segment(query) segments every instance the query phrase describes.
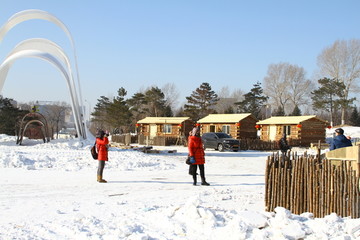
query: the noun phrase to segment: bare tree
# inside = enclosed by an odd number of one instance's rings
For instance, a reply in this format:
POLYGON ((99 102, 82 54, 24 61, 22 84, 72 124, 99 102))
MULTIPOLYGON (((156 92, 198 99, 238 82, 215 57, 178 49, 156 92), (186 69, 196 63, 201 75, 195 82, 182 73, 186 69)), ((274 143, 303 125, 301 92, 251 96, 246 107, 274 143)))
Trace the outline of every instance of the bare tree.
MULTIPOLYGON (((345 84, 345 100, 349 100, 349 94, 352 92, 357 91, 358 87, 358 81, 360 77, 360 39, 353 39, 348 41, 344 40, 338 40, 333 44, 322 51, 318 57, 317 62, 319 68, 319 72, 322 74, 321 78, 325 77, 333 79, 337 79, 345 84)), ((345 115, 346 109, 350 107, 345 104, 342 108, 341 121, 342 124, 345 124, 345 115)))
POLYGON ((289 94, 290 100, 294 107, 297 106, 301 106, 307 104, 309 99, 310 99, 311 85, 311 81, 307 79, 306 78, 306 73, 304 69, 295 65, 290 65, 289 68, 289 77, 290 81, 289 86, 289 94))
POLYGON ((31 105, 30 103, 18 103, 17 105, 19 109, 29 111, 29 112, 33 109, 31 108, 35 105, 31 105))
POLYGON ((239 89, 234 89, 232 93, 230 91, 228 86, 221 88, 219 92, 217 94, 219 98, 219 100, 216 105, 215 107, 215 111, 220 114, 234 112, 236 111, 236 108, 235 103, 241 101, 243 98, 243 92, 239 89))
POLYGON ((166 105, 171 107, 172 110, 175 111, 178 105, 179 93, 174 83, 166 83, 161 89, 165 96, 166 105))
POLYGON ((64 125, 65 121, 65 117, 66 113, 70 108, 68 104, 64 102, 59 102, 51 105, 47 105, 44 109, 44 114, 48 122, 49 127, 53 136, 54 133, 56 133, 58 139, 58 136, 59 132, 64 125))
POLYGON ((274 109, 278 108, 279 109, 285 110, 287 106, 292 110, 296 106, 300 107, 300 106, 305 104, 308 98, 309 94, 309 89, 311 82, 305 78, 306 73, 304 69, 301 67, 287 63, 279 63, 277 64, 270 64, 268 68, 267 76, 265 76, 264 81, 264 92, 270 99, 268 101, 274 105, 274 109))

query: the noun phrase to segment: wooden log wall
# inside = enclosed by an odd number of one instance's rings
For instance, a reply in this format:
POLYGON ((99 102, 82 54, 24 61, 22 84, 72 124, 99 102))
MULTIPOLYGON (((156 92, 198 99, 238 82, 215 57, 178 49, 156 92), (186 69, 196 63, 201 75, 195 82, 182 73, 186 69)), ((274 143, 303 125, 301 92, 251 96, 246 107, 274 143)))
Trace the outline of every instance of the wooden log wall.
POLYGON ((277 153, 268 157, 266 165, 265 180, 265 203, 267 211, 272 211, 278 206, 284 207, 295 214, 300 214, 305 212, 309 212, 313 213, 315 217, 323 217, 334 212, 343 217, 360 218, 360 194, 359 190, 360 186, 360 178, 350 163, 350 161, 343 161, 339 166, 335 166, 325 159, 320 160, 320 158, 312 156, 296 156, 296 153, 288 154, 282 163, 282 155, 277 153))
POLYGON ((259 139, 241 139, 240 142, 240 149, 243 150, 262 150, 260 151, 269 150, 277 150, 279 149, 278 144, 276 141, 263 141, 259 139))

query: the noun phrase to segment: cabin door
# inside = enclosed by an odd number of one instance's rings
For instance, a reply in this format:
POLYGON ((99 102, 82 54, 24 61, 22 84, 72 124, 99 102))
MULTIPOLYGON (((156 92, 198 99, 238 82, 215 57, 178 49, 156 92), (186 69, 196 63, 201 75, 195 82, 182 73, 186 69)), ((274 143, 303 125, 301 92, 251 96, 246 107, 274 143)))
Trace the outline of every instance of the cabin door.
POLYGON ((269 140, 271 141, 275 141, 276 139, 276 125, 270 125, 269 130, 269 140))
POLYGON ((157 131, 157 125, 155 124, 151 124, 150 127, 150 139, 154 139, 152 138, 156 137, 157 131))

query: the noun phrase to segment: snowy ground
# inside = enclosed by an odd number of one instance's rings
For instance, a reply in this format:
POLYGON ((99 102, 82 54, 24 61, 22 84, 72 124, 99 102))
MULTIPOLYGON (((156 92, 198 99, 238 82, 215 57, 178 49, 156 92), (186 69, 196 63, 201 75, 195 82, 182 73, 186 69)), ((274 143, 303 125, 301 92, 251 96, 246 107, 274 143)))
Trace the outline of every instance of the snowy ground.
MULTIPOLYGON (((264 172, 266 157, 272 153, 251 151, 231 152, 220 153, 213 150, 207 150, 205 167, 207 180, 212 186, 192 186, 192 179, 184 162, 188 150, 183 147, 154 147, 161 150, 176 149, 177 153, 146 154, 136 151, 111 148, 109 154, 110 160, 105 167, 104 176, 108 183, 96 183, 97 161, 92 160, 89 150, 93 141, 58 140, 45 144, 32 140, 26 140, 22 146, 16 146, 14 137, 0 135, 0 239, 137 239, 141 240, 186 239, 225 239, 360 239, 360 219, 340 218, 335 213, 320 219, 313 218, 311 213, 305 213, 300 216, 292 214, 287 210, 280 207, 274 212, 266 212, 264 208, 264 172)), ((358 128, 353 131, 345 129, 345 133, 351 133, 354 138, 360 132, 358 128)))

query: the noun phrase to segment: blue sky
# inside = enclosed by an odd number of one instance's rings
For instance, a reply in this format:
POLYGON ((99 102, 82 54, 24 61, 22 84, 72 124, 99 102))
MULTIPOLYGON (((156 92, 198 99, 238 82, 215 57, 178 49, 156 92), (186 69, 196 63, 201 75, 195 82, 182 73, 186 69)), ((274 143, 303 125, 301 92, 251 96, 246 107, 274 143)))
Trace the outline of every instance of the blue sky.
MULTIPOLYGON (((317 67, 317 57, 325 47, 329 46, 337 40, 360 39, 360 1, 321 1, 291 1, 265 0, 261 1, 203 0, 184 0, 178 1, 152 0, 110 0, 106 1, 56 0, 2 0, 0 6, 0 25, 17 12, 28 9, 38 9, 46 11, 56 16, 68 27, 74 38, 76 47, 83 99, 93 107, 101 95, 114 97, 121 86, 128 90, 128 98, 143 88, 154 85, 161 87, 168 83, 174 83, 180 94, 179 103, 184 103, 187 96, 204 82, 209 82, 214 91, 219 91, 223 86, 248 92, 256 81, 262 82, 266 75, 269 64, 284 62, 298 65, 306 70, 308 79, 312 79, 317 67)), ((2 92, 3 96, 23 102, 39 100, 63 101, 70 102, 67 88, 64 80, 57 69, 48 63, 38 59, 19 59, 10 70, 2 92)), ((1 61, 16 44, 28 38, 47 38, 57 43, 70 54, 71 46, 65 34, 54 24, 40 20, 31 20, 18 25, 9 32, 0 46, 0 55, 1 61)))

